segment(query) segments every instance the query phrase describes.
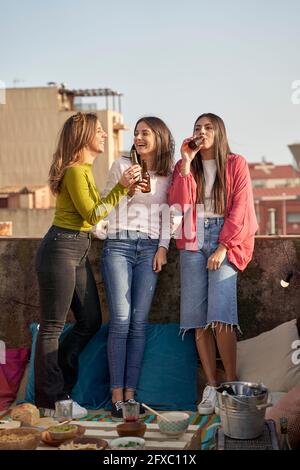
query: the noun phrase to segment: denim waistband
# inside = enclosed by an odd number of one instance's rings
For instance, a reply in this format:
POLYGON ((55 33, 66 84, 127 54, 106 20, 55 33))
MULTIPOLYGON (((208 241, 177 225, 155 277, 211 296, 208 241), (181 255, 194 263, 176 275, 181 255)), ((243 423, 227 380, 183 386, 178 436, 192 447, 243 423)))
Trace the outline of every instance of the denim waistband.
MULTIPOLYGON (((148 240, 149 239, 153 239, 148 235, 147 233, 138 231, 139 230, 121 230, 115 233, 108 233, 108 239, 130 239, 134 240, 139 239, 144 239, 148 240)), ((157 240, 158 241, 160 239, 154 239, 152 240, 157 240)))
POLYGON ((224 217, 209 218, 205 218, 204 216, 203 221, 205 226, 214 225, 222 225, 224 222, 224 217))
POLYGON ((92 235, 93 234, 89 231, 83 231, 71 229, 66 228, 53 225, 50 227, 50 231, 52 232, 61 233, 68 233, 71 235, 75 235, 77 239, 78 238, 87 238, 91 239, 92 235))

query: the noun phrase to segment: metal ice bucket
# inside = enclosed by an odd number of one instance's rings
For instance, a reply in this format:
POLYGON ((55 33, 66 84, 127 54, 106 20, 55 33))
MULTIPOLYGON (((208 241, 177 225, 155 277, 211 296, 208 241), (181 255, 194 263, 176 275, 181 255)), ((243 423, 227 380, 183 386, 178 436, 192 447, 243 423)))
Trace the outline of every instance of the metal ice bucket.
POLYGON ((234 382, 224 382, 216 389, 220 412, 221 423, 225 434, 231 438, 240 439, 252 439, 256 438, 262 434, 264 430, 265 411, 268 406, 273 406, 268 401, 268 389, 263 385, 259 383, 245 382, 236 381, 234 382))

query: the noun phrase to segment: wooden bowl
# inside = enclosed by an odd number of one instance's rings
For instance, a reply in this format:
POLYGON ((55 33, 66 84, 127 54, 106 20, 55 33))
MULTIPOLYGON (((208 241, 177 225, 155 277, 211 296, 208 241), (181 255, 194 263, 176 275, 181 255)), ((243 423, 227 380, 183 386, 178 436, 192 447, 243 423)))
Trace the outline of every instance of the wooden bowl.
POLYGON ((71 424, 66 424, 64 425, 50 426, 52 427, 48 428, 48 432, 52 440, 63 441, 67 439, 71 439, 77 436, 78 429, 77 425, 71 424))
MULTIPOLYGON (((48 430, 44 430, 41 435, 41 440, 46 444, 52 447, 57 447, 61 445, 63 443, 67 441, 70 441, 70 438, 66 438, 62 440, 63 439, 57 440, 53 439, 50 435, 50 434, 48 430)), ((82 436, 85 432, 86 428, 80 425, 77 425, 77 433, 75 438, 82 436)))
POLYGON ((23 428, 0 430, 0 450, 35 450, 38 446, 41 436, 41 431, 36 429, 23 427, 23 428))
POLYGON ((122 437, 134 436, 135 437, 143 437, 145 433, 146 429, 146 424, 139 422, 127 422, 117 425, 116 429, 119 436, 122 437))

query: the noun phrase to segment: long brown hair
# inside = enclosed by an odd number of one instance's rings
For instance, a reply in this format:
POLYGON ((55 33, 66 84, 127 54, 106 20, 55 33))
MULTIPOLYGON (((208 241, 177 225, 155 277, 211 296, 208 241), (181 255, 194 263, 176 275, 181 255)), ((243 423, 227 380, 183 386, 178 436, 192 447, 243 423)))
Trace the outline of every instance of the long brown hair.
MULTIPOLYGON (((216 214, 224 214, 226 203, 226 165, 227 155, 231 153, 227 138, 225 125, 222 119, 218 116, 212 113, 204 113, 197 118, 194 125, 194 130, 197 123, 201 118, 206 117, 211 121, 214 131, 214 151, 217 169, 215 181, 212 190, 212 196, 214 203, 213 209, 216 214)), ((197 186, 197 203, 200 203, 204 204, 205 190, 205 184, 201 154, 201 150, 197 152, 197 153, 191 164, 193 176, 194 176, 197 186)))
POLYGON ((55 151, 49 173, 49 182, 50 188, 53 194, 56 195, 60 192, 61 183, 66 169, 81 163, 82 161, 84 147, 92 141, 95 135, 98 118, 94 113, 86 113, 78 112, 78 113, 68 118, 64 124, 60 132, 56 151, 55 151))
MULTIPOLYGON (((136 124, 134 130, 135 133, 137 127, 140 122, 145 122, 151 129, 154 132, 156 144, 156 155, 154 163, 154 168, 157 175, 163 176, 167 176, 172 172, 174 164, 174 153, 175 149, 174 140, 170 130, 164 122, 160 118, 151 116, 147 116, 139 119, 136 124)), ((140 158, 138 154, 139 162, 140 158)))

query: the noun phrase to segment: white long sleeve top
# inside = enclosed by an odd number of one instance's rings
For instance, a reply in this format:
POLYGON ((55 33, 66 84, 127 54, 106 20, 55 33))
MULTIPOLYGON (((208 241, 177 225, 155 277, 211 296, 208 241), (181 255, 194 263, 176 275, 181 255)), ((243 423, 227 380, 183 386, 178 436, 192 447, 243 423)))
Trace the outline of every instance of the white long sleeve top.
MULTIPOLYGON (((131 197, 123 197, 115 208, 110 213, 106 219, 108 222, 108 236, 112 237, 122 230, 139 231, 147 235, 153 239, 159 239, 159 246, 163 246, 168 249, 170 238, 170 212, 167 200, 167 194, 168 188, 171 183, 171 174, 168 176, 158 176, 155 171, 149 171, 151 182, 151 193, 145 193, 140 192, 131 197)), ((129 157, 123 156, 114 161, 110 169, 106 186, 102 194, 103 198, 107 195, 120 179, 122 174, 127 168, 131 166, 131 161, 129 157)))

